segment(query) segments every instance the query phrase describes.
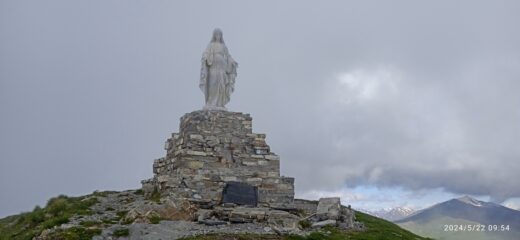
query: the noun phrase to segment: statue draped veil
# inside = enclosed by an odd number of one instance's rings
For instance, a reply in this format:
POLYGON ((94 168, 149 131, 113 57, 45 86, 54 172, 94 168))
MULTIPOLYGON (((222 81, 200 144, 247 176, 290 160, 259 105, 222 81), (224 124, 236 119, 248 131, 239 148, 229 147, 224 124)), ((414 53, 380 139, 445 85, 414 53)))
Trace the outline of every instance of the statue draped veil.
POLYGON ((236 70, 239 64, 231 57, 222 37, 222 33, 219 29, 215 29, 211 40, 202 56, 201 63, 201 71, 199 87, 203 92, 205 96, 205 105, 204 109, 211 110, 226 110, 225 106, 230 100, 230 96, 234 89, 235 78, 237 74, 236 70))

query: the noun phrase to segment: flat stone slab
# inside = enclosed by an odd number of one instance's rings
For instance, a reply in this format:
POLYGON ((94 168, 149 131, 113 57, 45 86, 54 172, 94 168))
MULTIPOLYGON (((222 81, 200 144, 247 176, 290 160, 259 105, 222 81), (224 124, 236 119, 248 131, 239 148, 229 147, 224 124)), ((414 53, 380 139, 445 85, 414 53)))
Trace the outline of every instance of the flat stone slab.
POLYGON ((222 194, 223 198, 222 199, 222 203, 232 203, 240 205, 257 206, 258 200, 258 191, 257 187, 249 185, 250 184, 239 182, 227 182, 223 190, 222 194))
POLYGON ((334 197, 332 198, 320 198, 319 201, 317 208, 316 216, 321 220, 336 220, 339 218, 341 206, 340 199, 339 197, 334 197))

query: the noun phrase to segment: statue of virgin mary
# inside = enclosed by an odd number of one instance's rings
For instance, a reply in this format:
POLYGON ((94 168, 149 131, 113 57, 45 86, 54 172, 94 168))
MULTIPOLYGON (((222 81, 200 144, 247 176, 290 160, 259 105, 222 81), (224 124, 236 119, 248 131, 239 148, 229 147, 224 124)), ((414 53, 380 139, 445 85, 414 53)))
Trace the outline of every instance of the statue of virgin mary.
POLYGON ((224 107, 230 100, 230 96, 234 89, 234 85, 236 76, 237 75, 236 70, 238 66, 229 53, 222 36, 222 31, 218 28, 213 31, 213 36, 202 57, 201 72, 199 87, 203 92, 205 96, 205 103, 204 110, 228 110, 224 107))

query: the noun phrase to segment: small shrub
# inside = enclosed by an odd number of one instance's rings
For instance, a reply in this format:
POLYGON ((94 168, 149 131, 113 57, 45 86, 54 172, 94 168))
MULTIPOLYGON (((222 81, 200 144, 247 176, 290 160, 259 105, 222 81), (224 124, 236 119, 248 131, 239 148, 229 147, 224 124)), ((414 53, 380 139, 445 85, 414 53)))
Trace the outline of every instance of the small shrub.
POLYGON ((71 227, 73 228, 63 229, 59 229, 55 231, 48 235, 49 240, 50 239, 71 240, 89 240, 93 238, 94 236, 99 235, 102 233, 101 229, 88 229, 81 227, 71 227))
POLYGON ((118 217, 111 219, 102 219, 102 223, 112 225, 110 224, 114 224, 119 223, 117 222, 121 219, 118 217))
POLYGON ((125 220, 121 221, 121 224, 125 225, 129 225, 133 223, 134 221, 134 219, 123 219, 125 220))
POLYGON ((127 228, 121 228, 114 230, 115 231, 111 234, 116 237, 120 237, 129 236, 129 229, 127 228))
POLYGON ((38 224, 44 221, 45 219, 45 212, 41 207, 37 206, 36 206, 32 212, 27 214, 25 218, 20 218, 20 223, 27 221, 33 226, 38 224))
POLYGON ((100 192, 102 191, 96 190, 91 194, 94 196, 105 197, 109 194, 108 193, 107 191, 100 192))
POLYGON ((298 222, 300 223, 299 224, 302 229, 307 229, 311 227, 312 225, 312 223, 308 220, 302 220, 298 222))
POLYGON ((65 214, 57 217, 50 218, 44 221, 41 225, 43 229, 46 229, 61 225, 61 224, 68 223, 70 215, 69 214, 65 214))
POLYGON ((119 217, 118 221, 119 220, 125 216, 127 216, 125 215, 129 212, 127 211, 119 211, 115 214, 119 217))
POLYGON ((151 195, 150 195, 148 199, 157 203, 160 203, 161 196, 160 192, 156 189, 154 189, 154 190, 151 195))
POLYGON ((307 215, 305 210, 303 209, 298 209, 293 213, 301 217, 302 217, 307 215))
POLYGON ((53 198, 50 199, 47 204, 46 208, 48 213, 49 213, 54 216, 57 216, 66 211, 69 206, 68 205, 68 197, 64 195, 60 195, 60 196, 53 198))
POLYGON ((81 224, 79 225, 81 225, 85 227, 89 227, 99 225, 103 222, 95 221, 83 221, 79 223, 81 224))
POLYGON ((137 189, 134 193, 134 194, 139 195, 143 195, 144 193, 145 192, 141 189, 137 189))
POLYGON ((156 224, 160 223, 161 220, 165 220, 159 216, 155 215, 151 216, 147 219, 149 220, 151 224, 156 224))

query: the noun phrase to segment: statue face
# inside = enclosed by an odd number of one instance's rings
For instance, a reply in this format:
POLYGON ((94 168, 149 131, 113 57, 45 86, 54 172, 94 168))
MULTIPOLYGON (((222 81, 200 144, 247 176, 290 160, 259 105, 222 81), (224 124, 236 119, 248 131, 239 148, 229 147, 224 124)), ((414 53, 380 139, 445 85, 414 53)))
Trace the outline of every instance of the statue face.
POLYGON ((213 33, 213 37, 214 41, 218 42, 222 42, 222 31, 219 29, 215 29, 213 33))

